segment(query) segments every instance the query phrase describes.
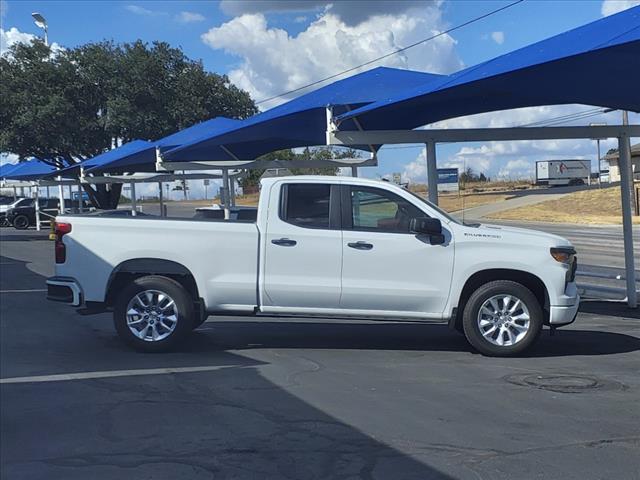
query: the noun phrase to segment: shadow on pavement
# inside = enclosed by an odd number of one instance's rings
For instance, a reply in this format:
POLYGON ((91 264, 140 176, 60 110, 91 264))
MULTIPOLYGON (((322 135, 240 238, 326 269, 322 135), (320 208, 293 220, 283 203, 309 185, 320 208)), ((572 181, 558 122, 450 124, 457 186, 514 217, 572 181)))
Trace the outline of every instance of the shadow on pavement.
POLYGON ((49 241, 48 236, 49 233, 48 230, 39 232, 35 231, 31 232, 27 231, 20 231, 20 233, 4 234, 0 235, 0 243, 3 242, 38 241, 49 241))
MULTIPOLYGON (((188 373, 37 384, 3 385, 1 391, 3 408, 1 414, 2 471, 9 478, 34 479, 108 479, 117 478, 191 479, 230 478, 254 479, 395 478, 422 480, 451 478, 432 467, 370 437, 355 428, 312 406, 267 380, 254 367, 234 367, 212 372, 188 373)), ((225 354, 225 363, 234 364, 236 355, 225 354)), ((347 393, 335 391, 336 402, 347 393)))
MULTIPOLYGON (((0 467, 3 478, 72 480, 125 478, 188 479, 234 478, 253 479, 398 478, 420 480, 453 478, 432 467, 431 453, 406 454, 369 436, 353 426, 309 404, 263 376, 258 368, 266 363, 211 347, 216 337, 202 333, 194 335, 189 351, 160 355, 140 354, 125 348, 113 333, 107 314, 86 322, 68 307, 47 302, 42 293, 2 294, 0 305, 0 354, 3 377, 183 366, 220 366, 225 368, 208 371, 36 383, 0 384, 0 467)), ((8 284, 22 277, 25 283, 40 283, 44 278, 27 269, 24 262, 11 260, 8 284)), ((334 393, 336 402, 349 393, 338 390, 334 393)))
POLYGON ((615 317, 640 319, 640 308, 630 309, 625 302, 617 301, 582 301, 580 305, 579 312, 615 317))
MULTIPOLYGON (((441 324, 367 323, 271 322, 267 320, 239 321, 208 322, 198 331, 203 334, 190 337, 182 347, 182 351, 233 350, 271 348, 316 349, 403 350, 469 352, 473 351, 463 336, 441 324)), ((559 329, 554 337, 549 336, 548 330, 544 330, 537 344, 523 356, 544 357, 587 355, 605 355, 632 352, 640 349, 640 339, 626 334, 591 330, 559 329)))

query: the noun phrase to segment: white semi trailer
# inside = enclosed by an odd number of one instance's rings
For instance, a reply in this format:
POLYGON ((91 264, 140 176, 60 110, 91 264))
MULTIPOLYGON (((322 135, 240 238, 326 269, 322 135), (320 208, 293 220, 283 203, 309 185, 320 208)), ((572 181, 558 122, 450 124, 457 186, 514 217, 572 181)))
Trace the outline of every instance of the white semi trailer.
POLYGON ((548 160, 536 162, 536 185, 562 186, 571 185, 581 185, 589 182, 590 178, 591 168, 590 160, 548 160))

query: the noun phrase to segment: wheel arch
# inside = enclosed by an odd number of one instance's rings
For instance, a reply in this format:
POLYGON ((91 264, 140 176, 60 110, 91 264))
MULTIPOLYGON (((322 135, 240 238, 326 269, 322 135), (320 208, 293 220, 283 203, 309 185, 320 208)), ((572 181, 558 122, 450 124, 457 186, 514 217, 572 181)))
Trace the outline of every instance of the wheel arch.
POLYGON ((107 283, 105 294, 105 304, 110 307, 114 304, 116 295, 124 286, 137 278, 152 275, 161 275, 172 279, 179 283, 191 296, 196 303, 202 303, 195 278, 189 269, 183 265, 177 262, 169 260, 156 258, 138 258, 127 260, 119 264, 112 272, 107 283))
POLYGON ((449 326, 457 330, 461 330, 462 326, 462 317, 464 309, 468 300, 474 291, 482 285, 495 280, 510 280, 521 284, 529 289, 534 295, 540 304, 544 314, 544 322, 548 325, 549 313, 549 296, 547 288, 543 281, 537 276, 529 272, 515 269, 505 269, 497 268, 483 270, 476 272, 469 277, 465 283, 461 291, 454 314, 449 321, 449 326))

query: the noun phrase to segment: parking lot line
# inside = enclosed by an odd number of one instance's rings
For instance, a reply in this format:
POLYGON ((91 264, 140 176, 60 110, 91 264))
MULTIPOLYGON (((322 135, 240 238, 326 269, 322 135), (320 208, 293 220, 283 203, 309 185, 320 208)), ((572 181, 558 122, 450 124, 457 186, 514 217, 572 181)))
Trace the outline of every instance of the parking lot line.
POLYGON ((46 289, 14 289, 12 290, 0 290, 0 294, 7 293, 28 293, 41 292, 45 292, 48 290, 46 289))
POLYGON ((0 379, 0 384, 32 383, 53 382, 79 380, 96 379, 133 376, 154 375, 159 375, 179 373, 188 373, 214 371, 232 367, 231 365, 218 365, 214 366, 202 366, 186 367, 125 370, 103 371, 84 372, 33 376, 4 378, 0 379))

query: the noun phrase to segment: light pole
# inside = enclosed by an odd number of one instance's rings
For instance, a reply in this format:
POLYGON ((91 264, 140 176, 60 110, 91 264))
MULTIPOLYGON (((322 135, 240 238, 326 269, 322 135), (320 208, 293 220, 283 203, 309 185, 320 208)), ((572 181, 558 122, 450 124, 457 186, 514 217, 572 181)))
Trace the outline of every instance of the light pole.
MULTIPOLYGON (((602 174, 601 157, 600 144, 601 138, 595 138, 595 139, 597 143, 597 151, 598 171, 599 175, 598 178, 598 183, 600 189, 602 185, 602 174)), ((601 126, 605 126, 608 124, 606 123, 591 123, 588 125, 592 127, 601 126)))
MULTIPOLYGON (((47 47, 49 45, 48 38, 48 25, 43 15, 37 12, 33 12, 31 15, 34 20, 35 25, 40 28, 44 30, 44 42, 47 47)), ((64 213, 65 206, 64 197, 64 192, 62 184, 59 184, 58 188, 59 198, 59 205, 60 213, 64 213)), ((57 169, 61 169, 61 165, 58 165, 57 169)), ((61 181, 61 177, 59 176, 57 181, 61 181)))
POLYGON ((37 12, 33 12, 32 15, 35 25, 44 30, 44 39, 45 45, 49 46, 48 45, 48 27, 47 23, 45 19, 41 14, 37 12))

